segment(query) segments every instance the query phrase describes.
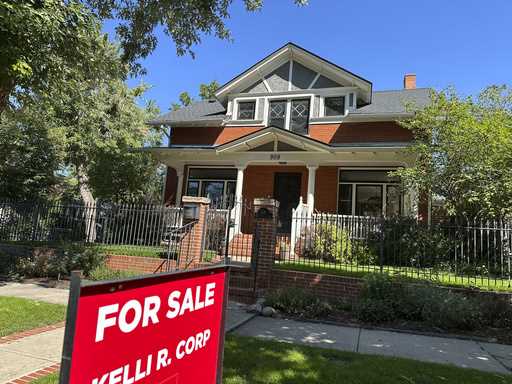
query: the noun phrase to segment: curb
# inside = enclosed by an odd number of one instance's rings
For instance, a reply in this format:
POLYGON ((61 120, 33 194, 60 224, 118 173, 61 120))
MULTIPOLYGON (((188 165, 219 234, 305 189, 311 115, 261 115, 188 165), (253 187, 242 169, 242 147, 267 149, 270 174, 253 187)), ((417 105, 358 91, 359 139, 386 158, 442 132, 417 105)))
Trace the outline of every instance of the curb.
POLYGON ((40 327, 29 330, 16 333, 1 337, 0 338, 0 344, 7 344, 31 336, 36 335, 50 331, 62 328, 65 326, 65 322, 64 321, 50 325, 40 327))
POLYGON ((52 365, 32 372, 26 375, 16 379, 6 382, 6 384, 24 384, 32 382, 40 378, 47 376, 60 370, 60 362, 52 365))

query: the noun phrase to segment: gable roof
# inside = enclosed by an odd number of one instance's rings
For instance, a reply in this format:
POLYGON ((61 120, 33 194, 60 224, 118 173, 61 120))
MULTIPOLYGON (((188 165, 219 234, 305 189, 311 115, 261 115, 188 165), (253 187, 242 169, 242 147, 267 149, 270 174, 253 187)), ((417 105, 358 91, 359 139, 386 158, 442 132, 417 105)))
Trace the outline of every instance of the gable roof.
POLYGON ((289 42, 273 52, 258 62, 223 85, 216 91, 215 96, 221 101, 225 100, 227 94, 231 93, 235 90, 241 91, 252 84, 257 79, 261 78, 269 68, 275 69, 275 63, 283 64, 287 60, 305 60, 310 62, 320 69, 318 72, 324 76, 336 78, 343 78, 345 82, 358 86, 362 90, 361 94, 365 102, 371 102, 372 90, 372 83, 368 80, 301 47, 291 42, 289 42))
POLYGON ((243 136, 223 144, 215 146, 216 152, 235 152, 239 149, 242 148, 246 150, 250 150, 269 142, 274 141, 280 141, 302 150, 307 149, 320 152, 328 152, 332 150, 331 146, 325 143, 297 133, 273 126, 270 126, 243 136))
POLYGON ((204 123, 209 122, 221 122, 225 117, 225 107, 215 99, 209 99, 196 102, 177 110, 166 113, 148 122, 149 125, 160 125, 180 123, 194 122, 198 121, 204 123))

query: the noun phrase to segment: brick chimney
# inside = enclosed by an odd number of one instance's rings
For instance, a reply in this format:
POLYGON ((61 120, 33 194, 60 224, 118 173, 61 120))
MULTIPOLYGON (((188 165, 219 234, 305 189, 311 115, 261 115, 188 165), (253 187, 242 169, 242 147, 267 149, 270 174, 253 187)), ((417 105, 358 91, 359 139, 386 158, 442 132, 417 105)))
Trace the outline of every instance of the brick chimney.
POLYGON ((405 74, 404 77, 404 89, 415 89, 416 87, 416 74, 405 74))

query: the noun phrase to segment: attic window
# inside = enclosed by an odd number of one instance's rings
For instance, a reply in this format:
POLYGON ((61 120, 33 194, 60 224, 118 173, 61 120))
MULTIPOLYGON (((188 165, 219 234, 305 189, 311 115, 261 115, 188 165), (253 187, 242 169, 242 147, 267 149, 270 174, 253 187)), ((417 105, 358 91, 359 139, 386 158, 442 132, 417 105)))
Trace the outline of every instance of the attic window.
POLYGON ((335 97, 326 97, 324 100, 324 116, 336 116, 345 115, 345 97, 343 96, 339 96, 335 97))
POLYGON ((254 101, 246 101, 242 102, 238 102, 238 114, 237 119, 240 120, 254 120, 255 116, 255 110, 256 102, 254 101))

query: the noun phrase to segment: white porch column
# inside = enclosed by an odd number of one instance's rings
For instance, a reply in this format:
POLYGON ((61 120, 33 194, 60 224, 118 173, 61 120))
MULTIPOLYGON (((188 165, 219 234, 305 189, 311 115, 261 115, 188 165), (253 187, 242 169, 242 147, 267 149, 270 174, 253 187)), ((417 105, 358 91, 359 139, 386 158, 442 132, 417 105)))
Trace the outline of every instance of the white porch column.
POLYGON ((309 165, 307 166, 308 170, 308 185, 307 200, 308 214, 312 214, 314 209, 315 191, 316 170, 318 169, 318 165, 309 165))
POLYGON ((234 220, 235 225, 234 230, 234 234, 237 234, 241 232, 241 225, 243 209, 243 192, 244 172, 246 168, 246 165, 237 165, 237 176, 235 192, 235 201, 234 208, 232 213, 232 217, 234 220))
POLYGON ((182 193, 184 181, 184 167, 185 166, 181 165, 175 167, 177 175, 177 181, 176 196, 175 205, 180 207, 181 203, 182 193))

